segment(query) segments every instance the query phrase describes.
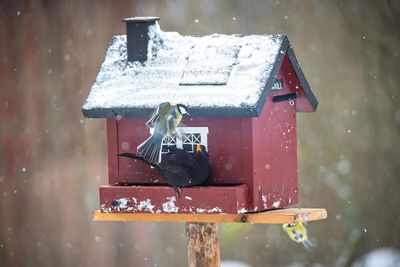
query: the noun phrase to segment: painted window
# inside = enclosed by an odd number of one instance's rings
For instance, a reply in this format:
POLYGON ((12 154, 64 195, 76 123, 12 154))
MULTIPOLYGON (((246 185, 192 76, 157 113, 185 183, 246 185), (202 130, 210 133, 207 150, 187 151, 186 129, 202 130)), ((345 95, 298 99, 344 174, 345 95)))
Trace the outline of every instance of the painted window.
MULTIPOLYGON (((194 152, 196 144, 200 144, 205 146, 208 152, 208 127, 178 127, 176 131, 176 135, 172 137, 164 137, 162 144, 161 156, 169 152, 171 147, 176 148, 182 149, 189 152, 194 152)), ((150 128, 150 133, 153 134, 155 128, 150 128)))

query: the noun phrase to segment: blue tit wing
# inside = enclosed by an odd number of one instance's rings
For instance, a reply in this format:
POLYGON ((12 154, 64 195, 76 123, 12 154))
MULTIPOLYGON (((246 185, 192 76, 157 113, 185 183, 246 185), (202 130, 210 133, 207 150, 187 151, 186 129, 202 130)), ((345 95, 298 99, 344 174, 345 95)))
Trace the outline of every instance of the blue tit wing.
POLYGON ((301 242, 306 249, 310 251, 315 249, 317 247, 308 239, 306 239, 301 242))
POLYGON ((178 112, 176 106, 172 108, 166 117, 166 123, 167 133, 170 135, 175 134, 175 131, 179 124, 183 116, 178 112))
POLYGON ((155 127, 156 124, 159 118, 159 114, 160 106, 158 106, 151 114, 148 120, 145 124, 149 127, 155 127))
POLYGON ((176 123, 175 118, 172 113, 167 116, 166 123, 167 134, 170 135, 174 134, 176 127, 176 123))
POLYGON ((292 230, 294 240, 299 243, 300 241, 301 243, 304 239, 304 235, 301 233, 295 230, 292 230))
POLYGON ((171 104, 168 102, 164 102, 160 104, 159 105, 151 114, 146 124, 149 127, 155 127, 161 116, 171 108, 171 104))
POLYGON ((146 125, 147 126, 151 128, 156 126, 156 124, 159 120, 159 115, 157 113, 153 113, 147 122, 145 123, 146 125))

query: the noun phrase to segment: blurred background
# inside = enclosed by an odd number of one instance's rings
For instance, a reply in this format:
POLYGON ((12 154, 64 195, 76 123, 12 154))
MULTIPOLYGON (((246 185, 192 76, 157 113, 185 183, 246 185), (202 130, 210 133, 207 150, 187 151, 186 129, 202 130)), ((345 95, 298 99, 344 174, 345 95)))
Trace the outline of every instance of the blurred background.
POLYGON ((120 19, 137 15, 152 15, 161 17, 160 25, 163 30, 195 35, 215 33, 283 33, 288 35, 304 72, 319 102, 317 113, 298 114, 300 207, 327 207, 329 216, 327 220, 308 224, 309 233, 318 248, 310 253, 288 238, 279 225, 253 225, 219 224, 219 233, 222 260, 238 260, 252 266, 350 266, 361 259, 366 253, 379 248, 391 248, 389 255, 398 255, 400 244, 400 11, 400 1, 343 1, 292 0, 288 1, 184 1, 68 1, 0 1, 0 266, 185 266, 187 262, 184 223, 108 223, 91 221, 91 212, 98 208, 98 186, 107 183, 105 120, 83 118, 80 109, 97 74, 112 35, 125 34, 125 26, 120 19))

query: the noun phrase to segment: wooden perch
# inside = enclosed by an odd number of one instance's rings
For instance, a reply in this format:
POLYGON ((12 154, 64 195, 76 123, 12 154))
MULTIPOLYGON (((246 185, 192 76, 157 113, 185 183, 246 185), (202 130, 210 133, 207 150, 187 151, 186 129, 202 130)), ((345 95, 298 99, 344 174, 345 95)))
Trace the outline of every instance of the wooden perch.
POLYGON ((177 213, 168 213, 170 214, 160 213, 103 213, 98 210, 93 212, 93 221, 131 221, 154 222, 203 222, 226 223, 252 223, 275 224, 281 224, 311 221, 326 219, 327 217, 327 213, 326 209, 316 208, 288 208, 286 209, 282 209, 256 213, 234 214, 199 214, 177 213))

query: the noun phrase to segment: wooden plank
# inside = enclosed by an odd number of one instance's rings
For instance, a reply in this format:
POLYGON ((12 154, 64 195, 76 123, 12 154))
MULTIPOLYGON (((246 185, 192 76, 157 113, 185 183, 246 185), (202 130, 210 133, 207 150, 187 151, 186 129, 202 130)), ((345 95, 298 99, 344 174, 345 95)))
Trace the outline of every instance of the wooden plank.
POLYGON ((217 227, 217 223, 186 223, 186 233, 188 241, 188 266, 191 267, 201 266, 214 267, 220 267, 220 251, 219 247, 217 227))
POLYGON ((281 209, 257 213, 235 214, 204 214, 174 213, 167 214, 163 213, 103 213, 98 210, 94 211, 92 219, 95 221, 121 221, 128 222, 126 221, 149 222, 205 222, 228 223, 249 223, 272 224, 281 224, 302 222, 311 221, 322 220, 327 218, 327 213, 326 209, 320 208, 288 208, 286 209, 281 209))

